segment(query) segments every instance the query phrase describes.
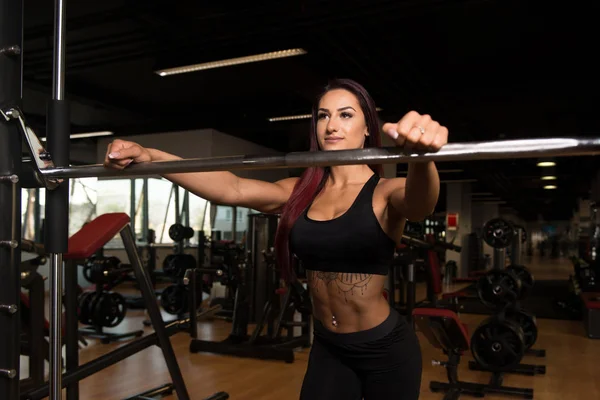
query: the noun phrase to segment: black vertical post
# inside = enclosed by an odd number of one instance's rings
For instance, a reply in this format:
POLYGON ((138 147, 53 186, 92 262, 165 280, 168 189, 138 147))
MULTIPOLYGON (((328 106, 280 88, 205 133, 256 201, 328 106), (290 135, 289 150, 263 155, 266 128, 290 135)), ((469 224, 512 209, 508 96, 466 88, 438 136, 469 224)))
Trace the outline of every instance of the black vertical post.
POLYGON ((40 188, 35 188, 35 192, 34 215, 34 242, 38 243, 42 242, 41 221, 41 209, 40 198, 41 192, 40 188))
MULTIPOLYGON (((79 338, 78 303, 78 263, 74 260, 66 260, 65 267, 65 308, 66 312, 65 335, 64 341, 66 344, 66 367, 67 371, 73 371, 79 367, 79 338)), ((67 385, 66 396, 68 400, 79 400, 79 383, 77 381, 67 385)))
MULTIPOLYGON (((180 208, 179 185, 178 187, 176 184, 172 184, 172 189, 174 192, 174 197, 175 217, 175 223, 182 223, 180 208)), ((167 212, 168 214, 168 209, 167 212)))
POLYGON ((34 277, 29 287, 30 315, 29 325, 31 330, 30 345, 29 369, 32 380, 36 385, 42 385, 45 381, 45 359, 44 355, 47 350, 45 343, 44 327, 45 317, 45 285, 44 278, 36 272, 32 272, 34 277))
MULTIPOLYGON (((55 190, 46 190, 45 229, 45 249, 50 255, 50 377, 50 400, 58 400, 62 398, 62 334, 61 330, 62 320, 63 264, 63 254, 68 252, 68 229, 69 181, 65 180, 55 190)), ((55 167, 69 167, 69 150, 70 122, 68 105, 65 100, 65 86, 66 20, 66 0, 55 0, 53 79, 52 98, 48 104, 47 111, 47 145, 55 167)), ((77 314, 71 314, 71 318, 77 314)))
MULTIPOLYGON (((149 232, 149 201, 148 197, 149 195, 149 187, 148 189, 149 182, 149 178, 144 178, 142 192, 143 199, 142 206, 142 229, 143 237, 148 237, 150 233, 149 232)), ((152 233, 154 239, 156 236, 155 232, 152 233)))
POLYGON ((130 181, 130 218, 132 229, 134 233, 134 237, 136 234, 136 228, 135 224, 136 216, 136 180, 137 179, 133 178, 130 181))
POLYGON ((190 336, 194 339, 198 339, 198 322, 197 318, 198 302, 198 293, 202 294, 202 291, 197 289, 202 288, 199 285, 199 281, 202 282, 202 276, 198 277, 199 272, 198 268, 194 268, 191 272, 190 276, 189 289, 189 299, 190 309, 189 313, 190 323, 190 336))
MULTIPOLYGON (((19 270, 21 258, 20 246, 21 240, 21 189, 17 177, 21 170, 21 137, 14 122, 0 116, 0 399, 18 399, 20 395, 19 391, 20 367, 19 363, 20 335, 20 312, 19 308, 20 276, 19 270)), ((19 0, 0 0, 0 108, 18 106, 22 97, 22 58, 23 2, 19 0)))

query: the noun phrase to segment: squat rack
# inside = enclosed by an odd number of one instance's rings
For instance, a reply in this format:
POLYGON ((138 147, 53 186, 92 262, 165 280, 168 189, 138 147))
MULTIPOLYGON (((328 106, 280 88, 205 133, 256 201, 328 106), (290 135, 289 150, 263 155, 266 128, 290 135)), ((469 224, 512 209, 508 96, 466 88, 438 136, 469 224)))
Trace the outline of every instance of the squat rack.
MULTIPOLYGON (((600 138, 561 138, 531 139, 449 144, 436 153, 405 153, 403 149, 393 148, 289 153, 283 156, 239 156, 159 162, 132 165, 123 171, 109 170, 100 165, 73 167, 69 165, 69 107, 64 97, 65 59, 65 0, 55 0, 55 38, 52 100, 48 104, 47 124, 48 152, 41 144, 39 140, 27 125, 19 108, 22 92, 23 0, 0 0, 0 118, 0 162, 0 399, 19 399, 19 351, 20 313, 18 309, 20 284, 21 204, 21 188, 46 187, 45 247, 50 255, 51 265, 50 288, 51 292, 50 347, 50 400, 60 400, 63 385, 61 371, 61 327, 63 254, 68 251, 68 179, 83 177, 131 176, 183 172, 283 168, 361 164, 377 164, 431 161, 481 160, 551 156, 591 156, 600 154, 600 138), (24 163, 21 157, 21 138, 20 129, 31 151, 32 162, 24 163)), ((189 399, 182 379, 173 379, 179 399, 189 399)), ((164 325, 155 325, 156 335, 161 340, 169 337, 164 325)))

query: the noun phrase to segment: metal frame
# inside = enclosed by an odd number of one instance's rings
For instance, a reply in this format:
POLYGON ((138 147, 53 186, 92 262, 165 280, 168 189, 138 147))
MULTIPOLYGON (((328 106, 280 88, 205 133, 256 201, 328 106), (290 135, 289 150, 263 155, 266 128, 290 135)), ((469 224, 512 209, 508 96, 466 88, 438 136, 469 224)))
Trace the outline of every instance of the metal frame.
MULTIPOLYGON (((48 397, 52 400, 62 399, 62 388, 67 386, 67 398, 79 399, 78 381, 155 343, 161 348, 178 398, 190 399, 169 336, 180 326, 164 326, 150 278, 142 264, 136 248, 134 233, 129 223, 120 233, 147 307, 155 333, 79 367, 76 338, 77 286, 75 263, 68 263, 66 283, 67 330, 69 334, 66 339, 68 372, 63 382, 62 363, 62 332, 63 254, 68 252, 69 181, 46 180, 40 176, 40 170, 44 165, 68 167, 69 163, 69 136, 70 120, 68 103, 64 100, 66 0, 55 0, 55 32, 53 88, 47 114, 49 152, 43 149, 38 138, 28 126, 19 109, 22 93, 22 78, 23 0, 0 0, 0 214, 0 339, 0 398, 17 400, 24 396, 28 398, 48 397), (50 341, 49 345, 50 377, 48 384, 39 388, 40 371, 36 370, 33 379, 26 381, 22 388, 29 393, 21 393, 19 360, 21 331, 19 299, 21 283, 20 267, 21 255, 21 187, 46 187, 46 217, 44 247, 50 258, 50 341), (30 150, 32 160, 27 166, 32 174, 23 173, 22 140, 20 128, 30 150), (21 178, 28 175, 31 179, 22 185, 21 178)), ((37 348, 33 359, 44 353, 37 348)), ((152 395, 162 393, 160 389, 152 391, 152 395)), ((44 309, 37 303, 37 313, 44 309)), ((38 335, 34 341, 36 346, 40 343, 38 335)), ((44 364, 34 360, 35 366, 44 364)))
MULTIPOLYGON (((19 358, 21 323, 21 318, 19 293, 21 285, 19 271, 21 259, 20 241, 21 237, 21 186, 18 176, 22 170, 21 153, 21 137, 18 133, 17 127, 0 118, 0 399, 18 399, 19 393, 20 362, 19 358)), ((21 102, 22 94, 22 60, 23 26, 23 0, 0 0, 0 107, 15 106, 21 102)))

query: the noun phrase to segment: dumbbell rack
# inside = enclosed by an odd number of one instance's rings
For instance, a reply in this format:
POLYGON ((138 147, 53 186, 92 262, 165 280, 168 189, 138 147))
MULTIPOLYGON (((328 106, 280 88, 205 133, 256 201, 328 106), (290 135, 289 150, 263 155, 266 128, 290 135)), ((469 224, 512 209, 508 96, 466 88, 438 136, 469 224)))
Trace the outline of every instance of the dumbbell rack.
MULTIPOLYGON (((131 265, 121 264, 119 260, 119 264, 117 268, 92 269, 90 279, 95 285, 95 290, 90 292, 85 292, 81 294, 79 299, 80 317, 84 314, 89 312, 87 320, 93 323, 86 328, 79 328, 78 330, 80 335, 96 339, 100 339, 103 344, 106 344, 128 338, 142 337, 144 330, 138 330, 122 333, 105 332, 103 324, 97 323, 97 319, 93 314, 98 312, 96 305, 100 301, 102 301, 102 297, 109 295, 111 290, 119 283, 118 277, 125 273, 134 271, 131 265), (82 309, 88 304, 87 310, 82 309), (89 298, 87 302, 84 299, 89 298)), ((125 300, 123 297, 123 314, 126 314, 126 307, 125 300)))

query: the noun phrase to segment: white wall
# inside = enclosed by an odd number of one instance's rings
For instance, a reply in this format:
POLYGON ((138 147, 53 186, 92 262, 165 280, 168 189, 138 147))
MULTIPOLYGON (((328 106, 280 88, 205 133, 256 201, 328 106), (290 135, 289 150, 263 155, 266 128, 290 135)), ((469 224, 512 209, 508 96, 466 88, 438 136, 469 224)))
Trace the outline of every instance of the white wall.
MULTIPOLYGON (((121 139, 134 141, 146 147, 154 148, 186 158, 218 157, 240 155, 271 155, 280 153, 266 147, 258 145, 249 141, 211 129, 194 130, 165 133, 157 133, 125 137, 121 139)), ((277 169, 275 170, 255 170, 231 171, 239 176, 269 181, 274 181, 288 177, 290 173, 285 169, 277 169)), ((104 159, 108 144, 118 137, 107 137, 98 140, 97 157, 97 162, 101 163, 104 159)))
MULTIPOLYGON (((270 155, 280 155, 281 153, 272 149, 267 148, 231 135, 230 135, 212 129, 211 156, 216 157, 238 155, 263 156, 270 155)), ((236 175, 247 178, 259 179, 271 182, 291 176, 287 169, 272 169, 270 170, 249 170, 233 171, 236 175)))

